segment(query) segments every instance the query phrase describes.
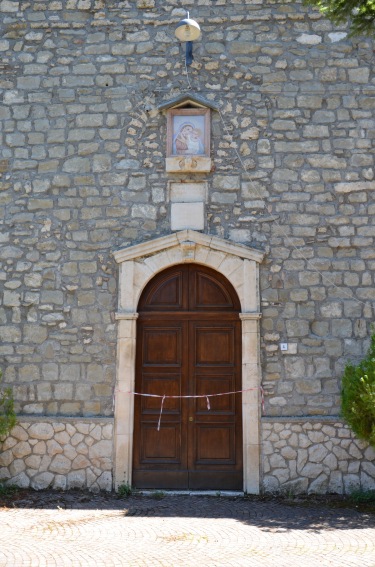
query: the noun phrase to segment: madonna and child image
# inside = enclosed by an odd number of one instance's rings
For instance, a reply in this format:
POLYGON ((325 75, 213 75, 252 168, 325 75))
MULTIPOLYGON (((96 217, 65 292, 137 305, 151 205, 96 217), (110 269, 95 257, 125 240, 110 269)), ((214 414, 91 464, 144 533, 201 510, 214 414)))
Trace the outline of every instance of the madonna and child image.
POLYGON ((205 153, 204 140, 205 130, 205 122, 203 116, 183 116, 173 116, 173 132, 172 155, 204 155, 205 153))

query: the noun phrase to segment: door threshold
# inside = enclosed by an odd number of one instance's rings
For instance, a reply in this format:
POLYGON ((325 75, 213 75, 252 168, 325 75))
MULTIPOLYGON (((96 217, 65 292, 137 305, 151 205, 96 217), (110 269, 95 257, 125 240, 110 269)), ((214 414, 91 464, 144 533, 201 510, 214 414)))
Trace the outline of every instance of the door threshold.
POLYGON ((135 489, 134 493, 146 496, 153 496, 157 495, 170 496, 203 496, 231 498, 236 497, 244 497, 245 493, 242 491, 218 490, 175 490, 157 489, 151 490, 135 489))

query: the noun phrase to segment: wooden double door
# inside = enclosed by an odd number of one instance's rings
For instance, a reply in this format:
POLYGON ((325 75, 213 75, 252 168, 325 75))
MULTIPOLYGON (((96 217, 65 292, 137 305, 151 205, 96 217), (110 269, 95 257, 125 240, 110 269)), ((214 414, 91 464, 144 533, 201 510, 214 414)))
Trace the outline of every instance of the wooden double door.
POLYGON ((210 397, 208 406, 206 398, 181 398, 177 396, 203 396, 241 390, 241 333, 239 315, 240 307, 238 298, 231 284, 217 272, 195 264, 185 264, 168 269, 157 275, 146 287, 140 299, 137 338, 137 366, 135 391, 139 393, 175 396, 164 400, 159 431, 157 428, 161 406, 161 398, 135 396, 134 446, 133 456, 133 485, 138 488, 195 489, 243 489, 242 444, 242 408, 241 393, 210 397))

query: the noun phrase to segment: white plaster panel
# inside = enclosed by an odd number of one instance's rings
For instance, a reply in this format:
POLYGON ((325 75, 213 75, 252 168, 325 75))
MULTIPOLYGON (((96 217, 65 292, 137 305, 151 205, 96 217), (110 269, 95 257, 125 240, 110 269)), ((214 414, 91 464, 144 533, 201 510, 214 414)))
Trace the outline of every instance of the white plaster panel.
POLYGON ((207 183, 200 183, 178 182, 180 183, 170 182, 170 199, 172 203, 185 203, 204 202, 206 201, 207 187, 207 183))
POLYGON ((179 203, 171 203, 171 230, 180 230, 189 228, 196 230, 204 230, 204 202, 197 202, 179 203))

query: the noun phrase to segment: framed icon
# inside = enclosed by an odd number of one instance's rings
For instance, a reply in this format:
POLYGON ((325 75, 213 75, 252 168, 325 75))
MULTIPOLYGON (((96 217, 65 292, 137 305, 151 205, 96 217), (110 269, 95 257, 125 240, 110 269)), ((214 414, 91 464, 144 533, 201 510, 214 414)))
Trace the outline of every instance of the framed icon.
POLYGON ((182 108, 177 109, 171 109, 168 111, 167 126, 167 157, 182 156, 193 156, 210 157, 210 109, 206 108, 182 108))

